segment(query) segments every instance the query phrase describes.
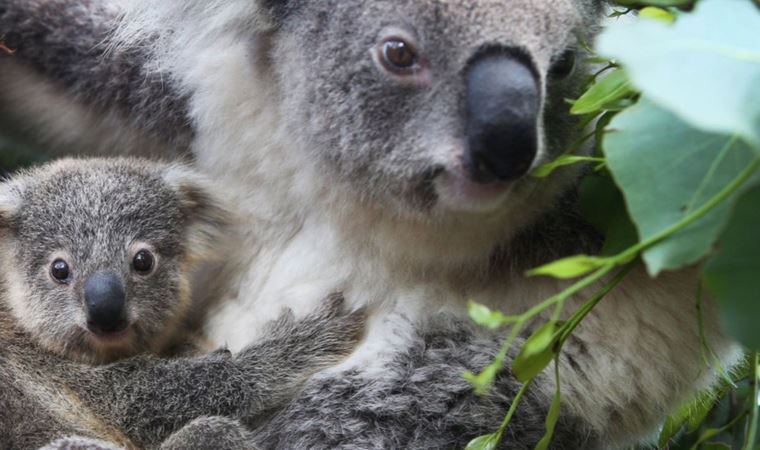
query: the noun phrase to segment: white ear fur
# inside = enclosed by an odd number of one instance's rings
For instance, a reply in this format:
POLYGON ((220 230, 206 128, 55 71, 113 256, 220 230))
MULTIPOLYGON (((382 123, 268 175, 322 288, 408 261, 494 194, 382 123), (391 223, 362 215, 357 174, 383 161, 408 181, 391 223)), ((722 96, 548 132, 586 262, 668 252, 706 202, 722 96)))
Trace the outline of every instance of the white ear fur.
POLYGON ((21 205, 23 192, 23 185, 20 181, 11 179, 0 183, 0 228, 4 228, 8 226, 21 205))
POLYGON ((231 226, 232 221, 230 212, 223 206, 210 181, 189 167, 181 164, 172 164, 164 171, 163 180, 177 195, 183 210, 188 216, 189 220, 188 240, 191 257, 203 259, 213 258, 221 249, 222 236, 226 235, 231 226))

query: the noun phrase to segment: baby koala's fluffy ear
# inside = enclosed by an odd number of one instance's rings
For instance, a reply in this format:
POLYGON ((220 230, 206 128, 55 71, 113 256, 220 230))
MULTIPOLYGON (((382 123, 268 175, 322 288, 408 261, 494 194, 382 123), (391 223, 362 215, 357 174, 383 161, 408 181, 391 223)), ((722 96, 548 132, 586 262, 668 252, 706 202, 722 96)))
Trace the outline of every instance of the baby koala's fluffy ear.
POLYGON ((176 193, 182 209, 187 214, 189 226, 188 235, 190 253, 193 258, 207 259, 216 257, 222 249, 222 241, 224 236, 228 235, 232 225, 232 214, 223 206, 210 181, 186 165, 178 164, 173 164, 163 173, 163 179, 172 190, 176 193))
POLYGON ((9 227, 14 216, 20 207, 24 188, 22 182, 13 179, 0 182, 0 229, 9 227))

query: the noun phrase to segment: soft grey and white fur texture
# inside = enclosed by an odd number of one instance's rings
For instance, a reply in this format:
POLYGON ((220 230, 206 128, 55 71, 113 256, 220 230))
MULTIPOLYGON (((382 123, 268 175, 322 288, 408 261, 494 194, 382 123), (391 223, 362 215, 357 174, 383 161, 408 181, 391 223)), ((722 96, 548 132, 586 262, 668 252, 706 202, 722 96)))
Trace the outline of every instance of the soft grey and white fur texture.
MULTIPOLYGON (((123 144, 134 148, 150 131, 169 144, 178 133, 186 137, 197 165, 225 190, 243 217, 242 236, 233 262, 238 286, 208 319, 206 330, 212 338, 238 348, 262 332, 264 323, 286 305, 302 316, 317 307, 327 292, 342 291, 353 307, 368 306, 371 311, 367 338, 349 360, 314 377, 299 396, 255 434, 264 448, 455 448, 496 427, 520 385, 506 368, 491 394, 477 398, 462 377, 463 370, 479 371, 499 347, 501 336, 467 324, 466 305, 470 298, 509 313, 521 312, 564 287, 564 281, 523 277, 523 270, 558 257, 598 249, 599 236, 580 219, 574 193, 579 171, 565 168, 546 180, 521 175, 561 153, 578 135, 564 99, 577 96, 584 76, 580 40, 592 41, 604 8, 596 0, 305 0, 128 0, 99 3, 93 0, 1 0, 0 27, 16 54, 0 58, 4 108, 61 136, 98 139, 98 117, 122 117, 123 144), (120 102, 122 92, 174 108, 168 119, 136 107, 149 101, 120 102), (144 76, 138 79, 107 70, 115 61, 144 76), (102 25, 107 15, 122 9, 118 24, 102 25), (117 32, 108 45, 95 47, 111 30, 117 32)), ((668 411, 716 378, 702 363, 694 306, 696 271, 666 274, 653 281, 638 268, 588 316, 560 355, 563 389, 562 420, 557 428, 554 448, 620 448, 650 439, 668 411)), ((530 449, 543 433, 543 420, 555 388, 552 376, 540 376, 507 430, 504 446, 530 449)), ((736 360, 739 350, 719 332, 708 306, 706 335, 728 366, 736 360)), ((589 291, 568 301, 566 312, 571 313, 589 291)))
POLYGON ((50 448, 110 448, 115 445, 133 448, 155 448, 168 437, 162 448, 251 448, 252 438, 242 424, 251 425, 264 412, 282 405, 312 373, 341 361, 353 349, 363 330, 362 314, 340 314, 342 298, 334 295, 320 310, 299 322, 288 312, 270 327, 260 342, 235 355, 224 349, 205 356, 159 358, 173 349, 193 346, 182 323, 190 303, 189 278, 197 264, 211 255, 228 220, 203 179, 185 166, 132 160, 83 160, 67 159, 20 174, 0 185, 0 260, 5 267, 0 290, 0 449, 33 449, 59 438, 70 436, 50 448))

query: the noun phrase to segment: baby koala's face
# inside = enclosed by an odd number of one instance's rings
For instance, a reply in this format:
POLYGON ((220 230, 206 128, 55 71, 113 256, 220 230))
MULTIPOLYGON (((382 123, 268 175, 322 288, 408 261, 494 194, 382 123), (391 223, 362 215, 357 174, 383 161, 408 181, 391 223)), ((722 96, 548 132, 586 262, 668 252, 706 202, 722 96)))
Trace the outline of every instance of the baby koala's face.
POLYGON ((75 359, 92 362, 105 362, 145 351, 157 351, 172 337, 189 307, 189 275, 197 258, 210 248, 202 240, 209 237, 213 228, 222 226, 222 218, 205 191, 185 168, 127 160, 65 160, 23 175, 6 187, 5 198, 15 198, 15 207, 6 216, 3 256, 6 268, 13 268, 4 277, 10 308, 23 327, 47 348, 75 359))

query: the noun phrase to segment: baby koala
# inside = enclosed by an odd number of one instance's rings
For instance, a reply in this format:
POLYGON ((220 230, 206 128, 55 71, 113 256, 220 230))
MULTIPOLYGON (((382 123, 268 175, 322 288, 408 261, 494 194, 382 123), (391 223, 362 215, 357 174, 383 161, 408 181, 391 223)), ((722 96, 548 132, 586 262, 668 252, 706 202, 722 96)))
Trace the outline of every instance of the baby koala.
POLYGON ((322 309, 298 322, 287 314, 273 324, 264 339, 234 356, 224 350, 196 357, 162 358, 158 356, 189 341, 184 319, 190 308, 190 278, 200 263, 212 257, 229 221, 226 211, 218 205, 204 179, 185 166, 128 159, 66 159, 22 173, 0 185, 0 260, 4 268, 0 290, 0 448, 38 448, 55 439, 76 435, 75 441, 94 439, 132 448, 155 448, 168 438, 174 448, 183 448, 182 436, 193 436, 193 430, 216 426, 221 430, 233 423, 252 424, 262 412, 275 408, 290 397, 309 376, 348 355, 362 335, 363 314, 342 314, 340 297, 330 298, 322 309), (193 421, 189 428, 171 436, 193 421))
POLYGON ((175 342, 179 328, 190 306, 189 277, 198 262, 212 256, 214 246, 227 224, 227 214, 214 200, 201 178, 183 165, 165 165, 135 160, 85 160, 67 159, 21 174, 5 184, 0 192, 0 216, 5 228, 0 244, 6 302, 18 324, 42 347, 73 359, 93 363, 102 363, 147 351, 159 353, 175 342))

